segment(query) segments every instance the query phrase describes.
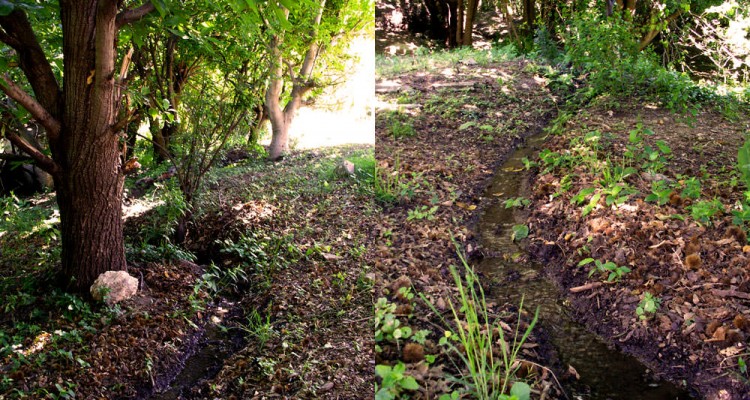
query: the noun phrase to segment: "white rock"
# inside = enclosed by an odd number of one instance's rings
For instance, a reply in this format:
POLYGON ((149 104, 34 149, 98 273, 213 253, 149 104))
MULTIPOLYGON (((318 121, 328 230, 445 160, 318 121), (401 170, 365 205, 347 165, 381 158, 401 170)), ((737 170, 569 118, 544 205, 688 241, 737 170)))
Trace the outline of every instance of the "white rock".
POLYGON ((90 293, 95 300, 104 301, 110 305, 117 303, 130 298, 136 294, 138 287, 138 279, 130 275, 125 271, 106 271, 99 276, 92 285, 90 289, 90 293))

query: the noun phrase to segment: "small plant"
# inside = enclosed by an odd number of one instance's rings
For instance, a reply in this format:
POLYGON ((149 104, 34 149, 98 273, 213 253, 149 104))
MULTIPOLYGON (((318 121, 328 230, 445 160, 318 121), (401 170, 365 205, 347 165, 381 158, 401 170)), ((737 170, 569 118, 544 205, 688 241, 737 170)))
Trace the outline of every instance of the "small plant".
POLYGON ((395 399, 405 390, 413 391, 419 389, 419 385, 414 378, 405 374, 406 368, 404 362, 398 362, 395 366, 381 365, 377 365, 375 368, 376 375, 381 378, 381 383, 379 387, 377 383, 375 385, 375 400, 390 400, 395 399))
POLYGON ((584 266, 593 262, 594 266, 589 272, 588 276, 590 277, 596 273, 607 274, 608 272, 607 282, 618 282, 623 276, 631 271, 628 267, 622 266, 617 266, 614 262, 610 261, 603 263, 599 260, 596 260, 592 258, 586 258, 578 263, 578 266, 584 266))
MULTIPOLYGON (((438 342, 456 352, 463 362, 468 372, 466 379, 473 392, 472 397, 483 399, 502 398, 508 387, 515 387, 519 382, 511 385, 512 378, 519 365, 518 358, 520 350, 534 328, 538 319, 539 308, 523 333, 519 331, 523 309, 523 298, 518 310, 516 327, 512 339, 506 338, 503 327, 504 323, 490 314, 484 292, 476 274, 468 264, 462 252, 457 251, 463 266, 464 276, 462 277, 455 266, 450 266, 450 270, 458 290, 460 304, 449 303, 453 315, 454 329, 448 330, 438 342), (494 357, 493 347, 499 343, 501 357, 494 357), (453 342, 459 342, 464 350, 459 350, 453 342)), ((511 388, 511 396, 515 393, 523 396, 524 386, 520 384, 515 390, 511 388)), ((427 302, 428 306, 437 311, 431 303, 427 302)))
POLYGON ((239 326, 240 329, 248 334, 257 341, 258 348, 262 349, 267 341, 271 339, 275 335, 275 331, 273 330, 273 326, 270 321, 270 313, 264 319, 257 310, 252 310, 247 319, 247 323, 243 326, 239 326))
MULTIPOLYGON (((394 313, 396 309, 396 304, 390 302, 385 298, 379 298, 375 305, 375 339, 376 343, 386 341, 391 342, 395 342, 398 347, 400 339, 406 339, 410 337, 412 333, 411 327, 405 326, 401 326, 401 322, 394 313)), ((376 351, 381 352, 380 346, 376 344, 376 351)))
POLYGON ((512 198, 505 200, 504 205, 506 209, 511 208, 523 208, 531 204, 530 200, 524 197, 519 197, 515 198, 512 198))
POLYGON ((703 223, 710 223, 711 219, 715 216, 720 214, 724 212, 724 206, 718 199, 714 199, 710 201, 701 201, 697 202, 690 207, 691 215, 696 221, 703 223))
POLYGON ((514 242, 515 241, 521 240, 527 237, 529 233, 529 229, 527 225, 521 225, 523 224, 519 225, 516 225, 512 226, 511 231, 511 238, 514 242))
POLYGON ((580 205, 585 202, 587 196, 593 193, 588 203, 583 207, 581 216, 584 217, 591 213, 601 199, 602 193, 596 192, 595 194, 596 188, 584 188, 576 195, 571 198, 571 204, 575 204, 580 205))
POLYGON ((701 186, 700 179, 696 177, 692 177, 685 180, 684 183, 684 187, 681 193, 681 196, 687 198, 694 199, 694 200, 699 198, 701 194, 701 186))
POLYGON ((413 126, 408 120, 409 116, 400 111, 393 111, 386 116, 387 129, 389 134, 395 139, 398 139, 406 137, 411 137, 416 135, 416 131, 413 126))
POLYGON ((424 219, 431 220, 435 219, 434 213, 435 214, 439 207, 440 206, 435 206, 428 208, 428 206, 421 206, 409 211, 408 210, 407 221, 414 220, 420 220, 424 219))
POLYGON ((655 202, 659 205, 664 205, 669 202, 672 189, 668 187, 665 181, 652 181, 652 186, 651 193, 645 197, 645 201, 651 202, 655 202))
POLYGON ((655 297, 649 292, 645 292, 644 295, 636 309, 636 314, 640 320, 644 320, 648 319, 653 316, 658 309, 662 300, 656 297, 655 297))

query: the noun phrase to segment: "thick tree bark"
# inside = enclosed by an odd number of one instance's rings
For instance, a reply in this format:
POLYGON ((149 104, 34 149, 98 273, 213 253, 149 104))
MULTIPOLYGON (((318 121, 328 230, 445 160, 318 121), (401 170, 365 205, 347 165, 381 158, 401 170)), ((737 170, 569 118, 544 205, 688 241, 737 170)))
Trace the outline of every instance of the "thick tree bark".
MULTIPOLYGON (((17 135, 8 138, 30 155, 38 165, 53 175, 61 219, 62 261, 63 272, 71 289, 86 291, 98 275, 105 271, 126 269, 121 212, 123 182, 122 159, 117 120, 120 90, 115 81, 115 70, 118 2, 111 0, 60 0, 60 14, 63 33, 64 83, 61 91, 23 11, 16 10, 8 17, 0 18, 0 40, 15 48, 22 60, 20 66, 32 86, 34 98, 25 93, 6 76, 0 84, 0 89, 24 107, 45 127, 52 157, 37 151, 17 135)), ((141 19, 153 6, 146 5, 120 14, 120 25, 141 19)))
POLYGON ((112 129, 118 114, 115 92, 115 47, 117 6, 116 2, 90 0, 61 2, 61 15, 64 34, 63 51, 65 56, 63 98, 63 128, 60 135, 61 173, 54 179, 61 218, 62 264, 65 275, 74 279, 70 286, 79 290, 87 290, 99 274, 108 270, 126 270, 121 211, 122 190, 124 180, 117 134, 112 129))

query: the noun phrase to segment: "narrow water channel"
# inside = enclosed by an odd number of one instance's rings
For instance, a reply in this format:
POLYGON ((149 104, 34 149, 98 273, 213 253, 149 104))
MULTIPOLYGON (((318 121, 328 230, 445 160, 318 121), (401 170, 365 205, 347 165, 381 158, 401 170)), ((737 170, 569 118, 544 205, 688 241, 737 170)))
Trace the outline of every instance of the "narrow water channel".
MULTIPOLYGON (((190 397, 189 392, 206 380, 213 378, 223 366, 224 361, 237 351, 243 343, 242 334, 222 328, 219 324, 226 323, 226 319, 218 322, 210 320, 205 323, 202 334, 197 338, 197 342, 188 354, 182 365, 177 368, 168 376, 159 377, 161 381, 147 399, 152 400, 177 400, 190 397)), ((212 307, 211 310, 230 310, 228 317, 238 312, 235 310, 231 312, 233 304, 226 301, 219 302, 222 307, 212 307)))
MULTIPOLYGON (((545 276, 541 265, 530 263, 518 263, 511 261, 522 249, 511 240, 511 226, 524 223, 522 217, 512 209, 505 209, 503 202, 499 201, 486 209, 479 222, 480 239, 482 246, 493 256, 484 258, 477 269, 492 280, 487 298, 501 304, 506 302, 518 305, 524 296, 524 308, 530 311, 540 307, 539 324, 548 334, 551 342, 564 369, 571 365, 580 375, 580 379, 564 388, 570 399, 604 400, 609 399, 639 399, 643 400, 692 399, 687 392, 670 383, 655 381, 647 368, 635 359, 609 347, 600 338, 572 319, 570 310, 564 303, 560 290, 545 276)), ((504 199, 524 196, 524 188, 523 157, 531 158, 545 138, 541 133, 529 138, 525 146, 515 151, 497 172, 484 197, 504 199)))

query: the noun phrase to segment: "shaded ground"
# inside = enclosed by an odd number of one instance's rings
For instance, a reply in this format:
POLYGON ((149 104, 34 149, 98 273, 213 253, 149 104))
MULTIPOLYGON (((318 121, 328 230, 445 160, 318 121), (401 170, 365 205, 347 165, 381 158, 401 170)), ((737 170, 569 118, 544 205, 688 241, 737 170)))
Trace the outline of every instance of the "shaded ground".
POLYGON ((701 111, 693 118, 676 115, 653 105, 632 102, 613 109, 600 104, 568 115, 568 119, 546 143, 551 151, 543 151, 537 163, 529 225, 535 256, 549 265, 549 274, 570 292, 570 299, 579 319, 618 347, 646 362, 656 373, 677 383, 685 382, 707 399, 749 399, 750 387, 745 363, 750 357, 747 346, 750 329, 750 274, 745 219, 735 214, 745 186, 736 171, 737 150, 745 138, 747 116, 741 114, 733 121, 714 111, 701 111))
POLYGON ((174 228, 168 179, 130 206, 140 208, 126 224, 130 273, 142 281, 138 296, 111 308, 56 290, 52 280, 58 267, 48 262, 57 258, 59 248, 56 213, 49 198, 42 197, 32 201, 4 199, 0 235, 0 294, 3 307, 0 311, 0 398, 138 398, 166 389, 189 355, 202 345, 204 327, 215 325, 226 328, 224 349, 239 351, 235 357, 227 360, 216 378, 184 394, 183 398, 321 397, 354 398, 372 391, 372 338, 368 320, 372 319, 371 280, 368 275, 372 260, 367 254, 367 223, 374 220, 371 198, 373 159, 371 146, 347 147, 296 153, 273 165, 261 159, 249 159, 214 172, 195 224, 188 237, 188 247, 200 257, 192 263, 190 254, 162 240, 174 228), (337 172, 336 167, 346 157, 357 166, 355 177, 337 172))
MULTIPOLYGON (((380 299, 376 307, 376 327, 380 318, 387 322, 384 304, 394 304, 394 315, 402 326, 409 326, 413 332, 421 331, 425 339, 394 340, 386 335, 377 341, 376 364, 394 366, 404 362, 408 374, 415 377, 420 387, 417 391, 402 391, 418 398, 436 398, 441 394, 464 391, 466 387, 459 383, 452 384, 448 378, 462 374, 456 356, 438 343, 447 327, 445 320, 452 320, 449 304, 456 303, 457 294, 447 266, 459 264, 452 237, 462 250, 472 254, 477 246, 472 220, 483 206, 480 197, 499 163, 539 125, 543 125, 553 112, 555 100, 545 88, 544 80, 531 73, 524 61, 498 62, 466 60, 462 63, 434 60, 422 65, 416 60, 404 69, 412 72, 404 73, 398 60, 383 59, 376 86, 379 101, 376 116, 377 157, 380 183, 376 185, 376 199, 384 208, 382 219, 374 228, 378 243, 374 246, 376 295, 380 299), (423 301, 408 296, 415 293, 421 294, 436 307, 434 311, 423 301)), ((514 379, 528 380, 537 396, 553 398, 561 395, 548 370, 538 365, 522 364, 526 367, 514 379)), ((503 317, 504 330, 512 331, 517 304, 490 304, 492 317, 503 317)), ((520 354, 525 361, 541 361, 536 331, 520 354)), ((528 324, 530 317, 527 313, 521 326, 528 324)))

